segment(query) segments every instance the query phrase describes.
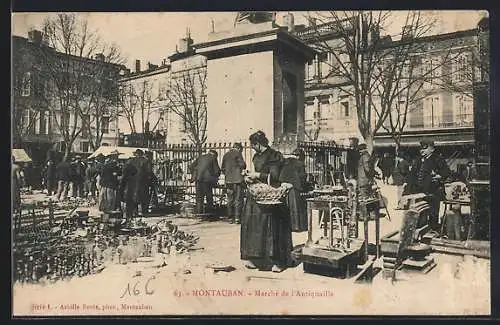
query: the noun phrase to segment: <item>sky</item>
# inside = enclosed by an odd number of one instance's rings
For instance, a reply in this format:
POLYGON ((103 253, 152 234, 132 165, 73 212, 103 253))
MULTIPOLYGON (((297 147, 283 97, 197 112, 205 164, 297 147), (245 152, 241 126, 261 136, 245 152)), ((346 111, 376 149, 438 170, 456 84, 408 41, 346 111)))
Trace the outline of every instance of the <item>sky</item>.
MULTIPOLYGON (((115 43, 121 50, 129 68, 133 68, 133 62, 137 59, 141 60, 143 68, 148 62, 159 64, 174 52, 179 39, 187 34, 185 29, 189 28, 195 43, 207 41, 212 19, 214 21, 215 31, 223 31, 233 28, 236 12, 154 12, 126 13, 122 12, 112 13, 108 12, 104 13, 94 12, 90 13, 79 13, 87 18, 91 28, 98 30, 102 39, 108 43, 115 43)), ((485 16, 488 12, 474 11, 428 11, 427 14, 439 19, 438 27, 433 33, 444 33, 475 28, 480 18, 485 16)), ((12 13, 12 34, 26 37, 28 32, 32 28, 41 28, 46 17, 57 13, 12 13)), ((306 24, 305 12, 294 12, 294 19, 296 24, 306 24)), ((401 30, 401 25, 396 18, 390 27, 395 30, 401 30)), ((277 12, 277 24, 282 23, 282 17, 287 12, 277 12)))

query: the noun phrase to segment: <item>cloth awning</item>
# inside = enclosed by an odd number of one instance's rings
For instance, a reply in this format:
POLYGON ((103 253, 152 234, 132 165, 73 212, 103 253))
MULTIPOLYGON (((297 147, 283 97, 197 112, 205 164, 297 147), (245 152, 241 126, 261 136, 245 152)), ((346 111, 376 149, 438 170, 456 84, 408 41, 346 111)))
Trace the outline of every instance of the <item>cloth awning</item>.
POLYGON ((101 146, 87 158, 90 159, 97 157, 100 154, 104 155, 102 156, 107 156, 112 152, 116 150, 120 153, 119 158, 120 159, 127 159, 133 157, 133 154, 135 150, 140 149, 144 151, 144 152, 149 151, 153 151, 146 148, 132 147, 125 147, 105 146, 101 146))
POLYGON ((12 149, 12 155, 14 156, 15 160, 15 162, 20 163, 25 163, 32 162, 32 160, 28 155, 24 149, 12 149))

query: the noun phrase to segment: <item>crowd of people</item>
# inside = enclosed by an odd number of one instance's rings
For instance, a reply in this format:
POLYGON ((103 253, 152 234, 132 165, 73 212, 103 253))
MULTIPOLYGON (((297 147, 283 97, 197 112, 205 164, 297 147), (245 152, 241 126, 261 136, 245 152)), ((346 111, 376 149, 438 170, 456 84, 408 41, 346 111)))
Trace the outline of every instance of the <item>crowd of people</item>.
MULTIPOLYGON (((305 164, 306 155, 299 147, 287 156, 272 148, 264 132, 258 131, 249 136, 249 140, 254 153, 252 160, 252 172, 243 157, 242 143, 235 143, 232 148, 223 155, 220 166, 216 150, 209 150, 198 157, 190 166, 190 179, 196 190, 196 213, 200 215, 214 215, 214 190, 223 174, 225 191, 227 196, 227 216, 230 223, 241 224, 240 249, 241 257, 247 268, 270 268, 275 272, 280 272, 291 264, 292 232, 307 232, 308 226, 305 197, 301 194, 310 190, 305 164), (260 182, 275 186, 285 183, 292 184, 285 203, 269 211, 248 195, 244 195, 248 183, 260 182)), ((106 157, 102 155, 86 160, 77 155, 70 161, 63 160, 57 164, 51 159, 47 161, 43 173, 43 182, 47 194, 62 202, 70 197, 91 197, 97 199, 99 210, 106 213, 121 212, 128 222, 135 216, 144 214, 156 199, 158 181, 153 170, 153 161, 151 153, 137 149, 129 160, 119 160, 119 151, 113 151, 106 157)), ((398 209, 404 208, 401 203, 403 195, 425 193, 431 209, 429 222, 430 229, 437 230, 439 205, 444 195, 444 184, 453 176, 445 160, 436 152, 434 142, 426 140, 420 142, 420 154, 412 159, 399 152, 392 158, 388 153, 376 160, 368 151, 366 143, 359 143, 354 166, 350 163, 341 167, 347 173, 346 177, 356 179, 359 200, 370 196, 378 177, 383 183, 397 186, 398 209), (377 166, 382 173, 377 172, 377 166)), ((20 168, 13 162, 14 185, 21 188, 22 180, 20 168)), ((472 168, 470 163, 465 169, 464 181, 472 179, 472 168)), ((17 202, 21 200, 18 195, 13 198, 17 202)))

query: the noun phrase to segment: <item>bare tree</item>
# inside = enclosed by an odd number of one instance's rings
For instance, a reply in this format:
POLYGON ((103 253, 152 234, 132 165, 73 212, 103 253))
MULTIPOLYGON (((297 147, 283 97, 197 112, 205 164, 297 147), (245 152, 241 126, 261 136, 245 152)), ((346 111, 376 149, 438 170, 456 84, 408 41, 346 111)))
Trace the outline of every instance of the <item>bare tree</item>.
POLYGON ((117 46, 107 46, 100 38, 96 31, 91 30, 86 19, 74 14, 63 13, 46 19, 43 30, 46 46, 40 51, 45 76, 51 83, 51 98, 55 101, 54 118, 54 123, 57 127, 65 144, 64 158, 66 159, 72 151, 74 141, 84 132, 88 133, 90 144, 95 150, 100 144, 105 128, 100 128, 103 120, 111 121, 115 118, 112 109, 117 99, 116 91, 117 87, 116 81, 118 77, 119 67, 109 63, 121 63, 122 59, 117 46))
MULTIPOLYGON (((394 100, 425 77, 425 74, 410 81, 402 75, 403 70, 414 53, 418 38, 431 31, 436 22, 431 18, 423 18, 420 12, 406 12, 407 29, 402 32, 411 32, 412 36, 408 38, 397 47, 386 47, 393 42, 391 38, 402 37, 407 35, 393 35, 389 37, 380 37, 380 33, 384 31, 392 20, 394 13, 382 11, 361 11, 357 12, 347 11, 332 11, 327 13, 321 12, 314 14, 314 18, 321 23, 313 25, 314 34, 312 42, 319 52, 330 54, 333 59, 327 63, 330 67, 330 73, 327 77, 336 77, 336 86, 341 85, 342 91, 354 98, 356 107, 359 131, 366 142, 369 150, 373 151, 373 139, 378 130, 382 128, 385 121, 391 112, 394 100), (324 37, 325 31, 337 35, 337 40, 332 42, 324 37)), ((433 74, 429 70, 426 74, 433 74)))
POLYGON ((205 68, 184 71, 172 76, 171 83, 165 93, 164 98, 166 102, 166 108, 179 117, 184 126, 184 130, 192 144, 196 146, 199 150, 207 139, 206 129, 207 125, 206 84, 207 73, 205 68))
POLYGON ((321 129, 318 125, 318 127, 310 129, 311 130, 306 130, 305 133, 306 138, 310 141, 315 141, 319 138, 319 134, 321 130, 321 129))

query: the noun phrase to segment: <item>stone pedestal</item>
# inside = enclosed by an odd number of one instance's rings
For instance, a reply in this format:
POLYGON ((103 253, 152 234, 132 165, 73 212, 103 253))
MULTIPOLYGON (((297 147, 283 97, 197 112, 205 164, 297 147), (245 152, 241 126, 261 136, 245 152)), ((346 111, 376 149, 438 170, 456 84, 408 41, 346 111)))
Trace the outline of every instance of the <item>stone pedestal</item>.
POLYGON ((234 31, 216 34, 212 33, 210 42, 195 44, 196 52, 207 57, 207 142, 224 142, 247 141, 250 134, 258 130, 263 130, 271 141, 284 136, 303 137, 304 131, 304 73, 305 63, 313 57, 314 51, 301 41, 281 28, 268 23, 245 26, 237 26, 234 31))

